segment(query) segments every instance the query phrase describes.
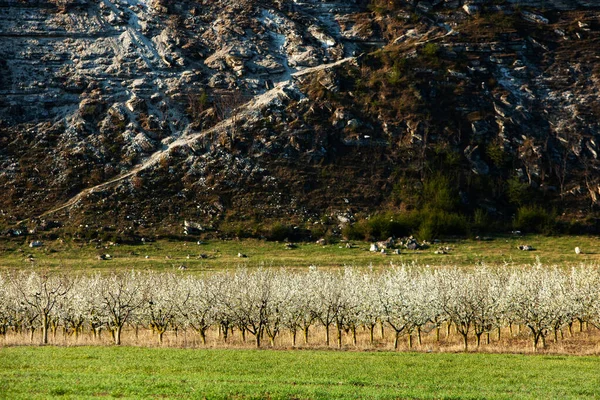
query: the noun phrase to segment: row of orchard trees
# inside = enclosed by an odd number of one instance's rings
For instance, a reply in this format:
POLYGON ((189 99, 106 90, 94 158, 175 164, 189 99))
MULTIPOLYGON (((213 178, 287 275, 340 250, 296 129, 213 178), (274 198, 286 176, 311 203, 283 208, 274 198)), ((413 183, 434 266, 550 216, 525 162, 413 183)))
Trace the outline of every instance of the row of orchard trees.
POLYGON ((88 276, 34 272, 16 272, 0 274, 0 334, 29 331, 33 340, 34 331, 41 330, 43 343, 48 343, 48 334, 61 328, 77 337, 85 328, 96 334, 108 329, 117 345, 121 343, 121 333, 126 326, 148 328, 155 332, 160 343, 166 330, 188 329, 197 332, 204 342, 209 329, 218 328, 225 340, 233 329, 254 337, 258 347, 266 339, 273 345, 281 331, 291 332, 294 346, 299 335, 308 343, 310 328, 318 325, 326 329, 325 345, 330 345, 330 332, 334 333, 337 345, 341 347, 343 332, 350 334, 355 344, 357 328, 367 328, 372 342, 376 327, 384 326, 394 332, 394 349, 402 336, 407 336, 410 346, 414 336, 420 341, 422 332, 436 331, 439 340, 440 327, 452 325, 462 337, 465 350, 474 336, 478 347, 484 334, 515 324, 526 326, 531 334, 533 349, 544 345, 547 338, 576 322, 600 326, 600 268, 583 266, 568 270, 538 265, 519 269, 494 269, 478 267, 472 269, 401 267, 379 273, 349 269, 339 272, 312 270, 300 273, 283 270, 265 269, 252 272, 244 269, 200 276, 182 274, 130 272, 88 276))

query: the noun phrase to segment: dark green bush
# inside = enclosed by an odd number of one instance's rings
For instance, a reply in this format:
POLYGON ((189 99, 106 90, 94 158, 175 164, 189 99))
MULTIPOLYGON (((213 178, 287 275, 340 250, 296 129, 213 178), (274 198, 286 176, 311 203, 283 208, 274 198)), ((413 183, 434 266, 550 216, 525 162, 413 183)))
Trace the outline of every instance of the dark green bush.
POLYGON ((556 211, 548 211, 539 206, 535 205, 536 206, 523 206, 518 209, 514 220, 513 227, 518 230, 528 233, 545 233, 547 234, 555 232, 556 222, 556 211))
POLYGON ((492 222, 488 214, 485 210, 481 209, 477 209, 474 213, 473 218, 473 223, 472 221, 471 229, 478 233, 485 233, 490 231, 491 229, 492 222))
POLYGON ((279 241, 283 241, 287 239, 290 240, 293 235, 293 227, 291 226, 280 223, 275 223, 270 229, 267 235, 267 240, 279 241))
POLYGON ((467 218, 460 214, 438 210, 426 209, 428 210, 417 211, 401 214, 382 214, 372 217, 368 220, 362 220, 352 225, 346 226, 342 232, 343 236, 350 240, 383 240, 389 237, 403 237, 411 235, 415 235, 422 239, 430 240, 441 235, 466 235, 469 225, 467 218))
POLYGON ((448 177, 442 175, 438 175, 430 178, 425 181, 423 187, 422 199, 423 209, 439 210, 448 212, 453 211, 456 209, 458 202, 458 195, 455 188, 448 177))
POLYGON ((438 237, 447 235, 451 236, 458 235, 467 235, 469 224, 466 216, 457 213, 453 213, 441 210, 436 210, 428 209, 420 212, 420 226, 417 235, 420 240, 431 240, 438 237))

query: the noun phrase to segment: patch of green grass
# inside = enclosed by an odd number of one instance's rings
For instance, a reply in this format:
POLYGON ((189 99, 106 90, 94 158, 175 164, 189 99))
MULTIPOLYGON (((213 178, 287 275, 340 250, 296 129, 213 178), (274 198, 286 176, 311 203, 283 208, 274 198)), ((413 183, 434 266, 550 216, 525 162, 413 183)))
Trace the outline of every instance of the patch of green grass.
POLYGON ((173 270, 184 264, 192 272, 221 270, 243 266, 250 268, 267 267, 283 267, 303 269, 313 265, 324 268, 338 268, 346 266, 365 268, 371 264, 376 269, 387 268, 391 264, 412 263, 438 265, 472 266, 477 263, 496 265, 510 263, 518 265, 535 263, 538 257, 543 264, 571 265, 600 262, 600 241, 597 237, 585 236, 553 236, 532 235, 524 237, 497 236, 491 241, 459 239, 431 245, 429 249, 416 251, 402 250, 400 255, 384 255, 368 251, 370 243, 353 241, 354 248, 346 248, 344 243, 331 244, 323 246, 312 243, 300 243, 297 248, 289 250, 281 243, 250 239, 239 241, 212 241, 199 245, 194 242, 182 242, 163 240, 144 244, 108 246, 97 249, 96 245, 54 241, 46 242, 42 248, 33 249, 28 247, 28 242, 0 241, 0 268, 11 268, 36 267, 75 271, 109 271, 117 269, 130 269, 173 270), (453 249, 448 254, 433 254, 439 246, 448 246, 453 249), (520 251, 517 247, 521 244, 529 244, 537 250, 529 252, 520 251), (99 254, 110 254, 113 259, 105 261, 96 259, 99 254), (582 254, 578 255, 573 251, 576 246, 581 248, 582 254), (239 258, 238 253, 246 254, 248 258, 239 258), (208 258, 198 258, 202 253, 208 258), (34 255, 32 262, 27 256, 34 255))
POLYGON ((524 399, 555 398, 598 398, 600 394, 600 357, 533 356, 484 354, 450 354, 293 351, 213 350, 195 350, 118 347, 14 347, 0 349, 0 397, 15 399, 28 399, 54 397, 75 398, 110 397, 135 398, 231 398, 472 398, 524 399))

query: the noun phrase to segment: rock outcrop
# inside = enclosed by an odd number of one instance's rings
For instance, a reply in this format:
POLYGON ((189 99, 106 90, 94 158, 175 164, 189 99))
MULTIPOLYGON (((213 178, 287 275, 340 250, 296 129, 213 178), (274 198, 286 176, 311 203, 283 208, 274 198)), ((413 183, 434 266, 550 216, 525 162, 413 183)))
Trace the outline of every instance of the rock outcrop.
POLYGON ((464 207, 502 211, 518 203, 504 188, 510 180, 577 215, 588 213, 600 200, 598 132, 600 70, 598 66, 599 8, 596 2, 579 0, 530 1, 446 0, 390 2, 340 1, 184 1, 103 0, 7 1, 0 3, 0 181, 0 225, 12 226, 22 220, 50 217, 71 226, 90 223, 177 231, 186 217, 207 226, 224 219, 275 219, 290 215, 302 221, 315 221, 323 214, 369 211, 392 206, 399 182, 424 181, 432 171, 454 168, 464 207))

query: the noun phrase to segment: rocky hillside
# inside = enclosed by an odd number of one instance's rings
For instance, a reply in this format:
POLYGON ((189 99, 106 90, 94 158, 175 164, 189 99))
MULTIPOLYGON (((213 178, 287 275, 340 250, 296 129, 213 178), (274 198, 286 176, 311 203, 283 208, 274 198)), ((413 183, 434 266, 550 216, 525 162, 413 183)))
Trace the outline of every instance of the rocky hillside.
POLYGON ((328 221, 344 224, 380 211, 409 212, 434 202, 430 193, 448 192, 453 199, 438 208, 468 216, 482 213, 507 222, 519 207, 541 203, 567 217, 591 223, 600 194, 598 154, 600 8, 593 0, 515 1, 374 1, 90 0, 10 0, 0 2, 0 181, 0 227, 22 225, 42 231, 56 225, 115 231, 180 232, 185 219, 216 228, 232 225, 251 231, 262 224, 280 221, 310 228, 328 221))

